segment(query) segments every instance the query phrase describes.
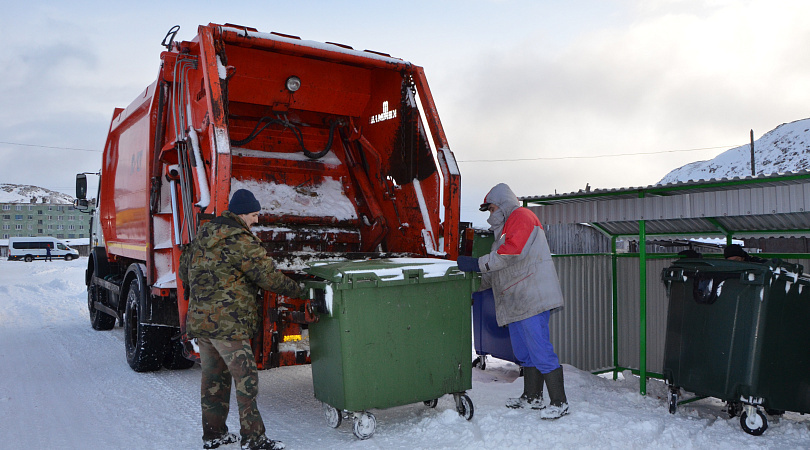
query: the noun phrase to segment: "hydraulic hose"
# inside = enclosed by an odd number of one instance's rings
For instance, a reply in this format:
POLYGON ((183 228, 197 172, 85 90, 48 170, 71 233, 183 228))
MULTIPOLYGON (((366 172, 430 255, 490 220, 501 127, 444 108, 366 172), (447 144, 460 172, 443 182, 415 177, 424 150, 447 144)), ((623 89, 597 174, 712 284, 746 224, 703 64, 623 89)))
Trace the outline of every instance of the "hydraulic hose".
POLYGON ((329 129, 328 140, 323 150, 317 152, 313 152, 307 149, 304 143, 303 136, 299 127, 285 119, 274 118, 266 116, 259 119, 256 125, 249 135, 245 139, 239 140, 231 140, 231 146, 240 147, 252 141, 263 131, 271 125, 276 124, 288 129, 292 132, 299 144, 305 156, 311 159, 320 159, 330 151, 334 136, 334 131, 341 122, 338 120, 331 120, 329 129))

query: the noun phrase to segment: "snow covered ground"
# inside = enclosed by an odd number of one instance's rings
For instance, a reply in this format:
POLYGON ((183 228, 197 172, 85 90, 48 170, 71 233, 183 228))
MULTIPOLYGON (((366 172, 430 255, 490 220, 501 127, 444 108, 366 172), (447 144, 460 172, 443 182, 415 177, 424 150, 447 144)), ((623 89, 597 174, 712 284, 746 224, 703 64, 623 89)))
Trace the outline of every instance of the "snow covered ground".
MULTIPOLYGON (((0 449, 200 449, 199 366, 185 371, 165 371, 141 374, 131 371, 125 360, 122 328, 103 333, 91 329, 87 315, 83 275, 86 257, 70 262, 0 262, 0 449)), ((338 430, 326 427, 320 403, 314 398, 310 366, 287 367, 260 372, 259 406, 271 437, 284 441, 289 449, 338 448, 483 448, 490 449, 513 448, 810 448, 810 417, 788 412, 782 419, 771 418, 770 426, 763 436, 753 437, 741 431, 738 419, 727 419, 721 403, 708 399, 680 407, 676 416, 667 413, 664 384, 654 381, 648 383, 648 396, 639 395, 636 377, 614 382, 564 365, 571 414, 556 421, 540 421, 536 412, 505 409, 504 399, 522 393, 522 381, 514 364, 490 359, 486 371, 473 370, 473 389, 469 392, 476 414, 469 423, 456 413, 450 396, 442 397, 434 410, 419 404, 374 411, 378 421, 375 435, 364 442, 356 439, 347 420, 338 430)), ((238 430, 235 403, 228 422, 232 430, 238 430)), ((235 444, 222 449, 239 448, 235 444)))

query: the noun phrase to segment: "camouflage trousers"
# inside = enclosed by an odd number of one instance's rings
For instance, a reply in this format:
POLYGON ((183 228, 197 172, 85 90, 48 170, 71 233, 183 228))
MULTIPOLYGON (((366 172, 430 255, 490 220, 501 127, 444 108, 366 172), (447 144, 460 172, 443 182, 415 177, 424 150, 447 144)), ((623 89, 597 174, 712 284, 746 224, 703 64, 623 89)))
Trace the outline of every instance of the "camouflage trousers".
POLYGON ((203 440, 216 438, 228 432, 226 422, 229 411, 232 378, 235 383, 236 396, 239 412, 242 442, 251 439, 256 439, 264 435, 265 427, 257 407, 256 399, 258 392, 258 370, 249 340, 238 340, 234 341, 200 338, 198 340, 202 370, 201 385, 201 398, 203 433, 203 440))

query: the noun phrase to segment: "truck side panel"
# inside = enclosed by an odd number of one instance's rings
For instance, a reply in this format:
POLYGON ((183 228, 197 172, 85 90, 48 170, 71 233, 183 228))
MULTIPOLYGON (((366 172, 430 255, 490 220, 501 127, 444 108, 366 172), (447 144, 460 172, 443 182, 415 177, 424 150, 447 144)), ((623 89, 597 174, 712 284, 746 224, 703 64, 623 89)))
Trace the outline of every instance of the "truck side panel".
POLYGON ((155 89, 154 83, 123 112, 113 119, 104 154, 104 159, 102 167, 101 190, 104 194, 104 201, 99 204, 99 212, 109 255, 118 255, 143 261, 147 261, 150 239, 148 235, 149 207, 149 170, 152 128, 150 122, 149 109, 155 89))

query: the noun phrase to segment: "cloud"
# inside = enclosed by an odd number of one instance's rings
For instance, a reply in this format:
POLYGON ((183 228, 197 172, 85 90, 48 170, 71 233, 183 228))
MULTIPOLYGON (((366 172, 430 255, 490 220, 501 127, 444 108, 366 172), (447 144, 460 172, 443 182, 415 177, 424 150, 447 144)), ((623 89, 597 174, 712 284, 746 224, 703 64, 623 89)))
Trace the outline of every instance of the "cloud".
MULTIPOLYGON (((419 2, 403 6, 369 2, 338 6, 314 2, 279 4, 271 11, 250 2, 206 7, 183 1, 174 6, 189 11, 181 17, 153 16, 164 5, 146 0, 99 11, 94 3, 79 1, 69 7, 56 3, 10 7, 0 59, 0 140, 47 145, 101 149, 113 108, 127 106, 157 75, 160 40, 175 22, 182 27, 177 39, 192 39, 198 24, 231 22, 298 35, 305 39, 336 42, 383 51, 424 66, 452 150, 459 160, 581 156, 675 150, 724 145, 731 147, 747 142, 749 128, 758 136, 780 124, 806 117, 810 91, 805 86, 810 67, 803 46, 810 33, 803 20, 810 15, 810 3, 797 0, 583 0, 575 2, 489 1, 419 2), (417 22, 404 18, 415 11, 431 11, 417 22), (319 5, 316 16, 298 14, 311 5, 319 5)), ((654 156, 462 164, 462 215, 483 222, 485 214, 477 212, 477 205, 492 185, 506 180, 519 195, 542 195, 594 187, 627 187, 654 183, 672 169, 696 160, 710 159, 723 150, 664 154, 654 156)), ((75 152, 25 150, 0 144, 0 157, 18 156, 47 158, 52 162, 74 157, 84 166, 76 171, 97 170, 99 157, 75 152)), ((24 182, 28 184, 72 185, 72 173, 56 184, 53 173, 24 182)), ((0 167, 0 181, 6 182, 26 172, 0 167)))
MULTIPOLYGON (((786 1, 708 2, 684 1, 637 2, 628 14, 629 24, 598 27, 559 47, 544 48, 542 36, 494 51, 480 54, 465 68, 452 89, 454 102, 441 110, 450 141, 458 159, 579 156, 675 150, 726 145, 730 148, 747 142, 749 129, 760 135, 782 123, 806 117, 810 91, 805 87, 810 65, 803 56, 810 33, 803 20, 810 14, 810 3, 786 1)), ((670 170, 697 159, 710 159, 722 149, 710 152, 655 155, 648 157, 506 163, 461 163, 463 178, 480 180, 489 187, 499 181, 508 181, 519 195, 536 195, 579 190, 587 183, 595 187, 625 187, 654 183, 670 170)))

